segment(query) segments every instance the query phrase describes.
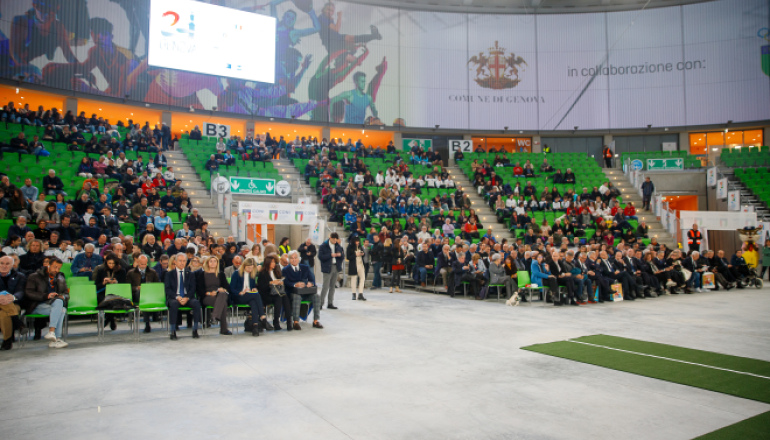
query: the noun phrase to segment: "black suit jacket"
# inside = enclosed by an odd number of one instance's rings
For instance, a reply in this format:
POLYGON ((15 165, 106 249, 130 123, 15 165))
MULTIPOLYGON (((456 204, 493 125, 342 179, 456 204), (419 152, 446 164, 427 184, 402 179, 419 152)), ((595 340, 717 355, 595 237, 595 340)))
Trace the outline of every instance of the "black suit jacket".
POLYGON ((443 253, 443 250, 437 257, 436 267, 435 269, 437 273, 443 268, 448 267, 450 267, 452 263, 452 252, 449 252, 448 256, 443 253))
POLYGON ((624 270, 624 268, 617 268, 612 260, 606 259, 608 260, 599 260, 598 266, 601 273, 603 277, 609 278, 616 279, 617 276, 614 272, 617 270, 624 270), (607 264, 607 263, 609 263, 609 268, 607 264))
POLYGON ((682 260, 682 266, 688 270, 692 272, 694 272, 700 268, 703 265, 699 264, 700 260, 693 262, 693 261, 692 257, 687 257, 686 259, 682 260))
POLYGON ((282 271, 284 282, 285 290, 287 294, 294 294, 295 289, 294 285, 300 282, 309 283, 307 282, 313 283, 314 287, 316 285, 315 278, 313 273, 309 266, 300 263, 298 266, 299 272, 295 271, 291 265, 285 267, 282 271))
POLYGON ((17 302, 21 302, 23 298, 27 280, 26 276, 17 270, 12 269, 9 273, 7 284, 0 277, 0 291, 6 291, 15 297, 17 302))
POLYGON ((566 269, 562 261, 557 264, 554 260, 550 259, 547 262, 549 270, 552 274, 558 278, 559 276, 564 274, 567 273, 565 269, 566 269))
MULTIPOLYGON (((166 296, 168 301, 174 300, 178 294, 178 278, 177 269, 174 268, 167 271, 164 280, 166 296)), ((196 275, 190 271, 189 268, 185 268, 183 275, 184 277, 184 283, 185 297, 193 298, 197 298, 196 291, 196 275)))

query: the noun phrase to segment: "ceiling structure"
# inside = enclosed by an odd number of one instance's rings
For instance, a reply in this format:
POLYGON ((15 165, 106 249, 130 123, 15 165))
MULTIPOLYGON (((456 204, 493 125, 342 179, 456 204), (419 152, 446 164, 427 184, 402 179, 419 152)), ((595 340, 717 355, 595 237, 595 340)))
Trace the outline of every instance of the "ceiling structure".
POLYGON ((702 2, 712 0, 348 0, 356 3, 404 8, 409 9, 452 12, 489 13, 514 13, 518 14, 537 13, 541 14, 556 13, 570 13, 636 10, 644 8, 654 8, 702 2))

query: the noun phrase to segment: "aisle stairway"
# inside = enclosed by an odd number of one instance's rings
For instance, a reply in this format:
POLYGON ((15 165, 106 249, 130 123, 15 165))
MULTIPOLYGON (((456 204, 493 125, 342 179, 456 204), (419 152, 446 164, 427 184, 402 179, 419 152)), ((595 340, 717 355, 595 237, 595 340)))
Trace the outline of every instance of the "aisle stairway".
POLYGON ((642 198, 623 173, 622 170, 602 168, 602 170, 607 177, 609 181, 621 191, 623 203, 633 202, 637 210, 637 215, 640 221, 645 221, 649 227, 649 234, 650 238, 657 237, 659 243, 663 243, 670 248, 676 248, 676 243, 674 238, 662 225, 657 219, 656 215, 650 211, 645 211, 641 209, 642 205, 642 198))
POLYGON ((193 207, 198 209, 200 214, 209 224, 209 230, 212 235, 216 237, 221 236, 227 237, 231 234, 228 223, 223 219, 210 195, 210 189, 205 187, 199 176, 192 168, 190 163, 183 152, 177 150, 166 152, 170 166, 174 167, 175 177, 182 180, 182 186, 188 194, 193 204, 193 207))
POLYGON ((512 232, 506 229, 504 225, 497 222, 497 218, 494 211, 486 202, 483 197, 478 194, 469 177, 465 175, 459 167, 452 165, 445 168, 454 182, 463 188, 464 192, 469 195, 474 210, 479 218, 480 222, 485 228, 493 227, 494 235, 498 242, 507 239, 509 243, 515 242, 515 238, 512 232))

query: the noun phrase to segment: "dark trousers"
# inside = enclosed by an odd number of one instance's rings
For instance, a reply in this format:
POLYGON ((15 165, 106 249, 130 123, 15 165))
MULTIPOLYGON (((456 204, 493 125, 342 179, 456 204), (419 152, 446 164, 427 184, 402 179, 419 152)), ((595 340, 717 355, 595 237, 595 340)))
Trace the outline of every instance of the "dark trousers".
POLYGON ((614 275, 613 281, 621 284, 623 289, 624 299, 631 299, 635 298, 635 294, 634 294, 631 289, 633 285, 635 289, 635 282, 627 272, 621 272, 614 275))
POLYGON ((481 282, 475 274, 465 272, 461 278, 461 282, 466 280, 469 284, 472 296, 476 297, 478 296, 483 278, 481 282))
POLYGON ((644 285, 648 286, 656 290, 658 290, 661 286, 658 280, 654 275, 646 273, 647 272, 642 272, 641 275, 644 285))
MULTIPOLYGON (((179 311, 180 307, 188 307, 192 309, 193 315, 193 329, 196 330, 201 320, 201 305, 198 299, 192 298, 185 304, 187 305, 183 306, 175 299, 168 301, 169 315, 170 317, 174 317, 178 316, 179 311)), ((170 325, 170 327, 174 327, 170 325)))
POLYGON ((271 295, 262 298, 262 303, 266 305, 272 304, 274 308, 273 323, 277 329, 282 313, 285 314, 286 321, 290 323, 292 322, 292 315, 291 298, 287 295, 271 295))
MULTIPOLYGON (((611 287, 610 285, 613 280, 602 276, 597 274, 592 278, 593 286, 599 286, 599 299, 605 300, 609 300, 611 292, 611 287)), ((594 293, 589 291, 589 296, 592 297, 594 293)))
POLYGON ((373 287, 377 287, 378 288, 382 287, 381 273, 380 273, 382 266, 382 262, 378 261, 372 263, 373 268, 374 272, 374 279, 372 285, 373 287))
POLYGON ((549 295, 557 301, 559 289, 558 288, 559 284, 557 279, 548 277, 542 280, 543 287, 549 287, 549 295))
POLYGON ((251 308, 252 312, 253 319, 256 321, 265 314, 265 310, 263 304, 262 297, 257 293, 247 293, 243 295, 237 294, 233 296, 237 304, 242 305, 247 305, 251 308))
POLYGON ((226 331, 228 327, 228 322, 227 318, 228 310, 228 294, 225 292, 220 292, 215 296, 205 296, 202 301, 202 305, 207 307, 211 306, 213 308, 211 316, 220 321, 220 331, 226 331))
POLYGON ((571 277, 561 277, 557 279, 558 285, 564 286, 567 292, 568 297, 572 300, 574 300, 575 284, 575 280, 571 277))
POLYGON ((669 272, 669 273, 671 280, 675 282, 677 285, 677 287, 684 287, 686 283, 686 281, 683 273, 679 271, 673 270, 669 272))

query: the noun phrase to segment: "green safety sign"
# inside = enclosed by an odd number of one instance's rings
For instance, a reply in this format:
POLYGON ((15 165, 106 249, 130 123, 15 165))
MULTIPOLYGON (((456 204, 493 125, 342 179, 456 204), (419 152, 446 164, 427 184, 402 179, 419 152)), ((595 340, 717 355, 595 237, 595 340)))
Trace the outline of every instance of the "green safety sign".
POLYGON ((419 146, 425 151, 428 151, 432 146, 432 139, 402 139, 402 151, 411 151, 414 145, 419 146))
POLYGON ((230 176, 230 185, 232 194, 270 195, 275 195, 276 184, 274 179, 247 178, 245 177, 236 177, 230 176))
POLYGON ((681 158, 667 158, 665 159, 647 159, 647 171, 666 170, 684 170, 684 160, 681 158))

